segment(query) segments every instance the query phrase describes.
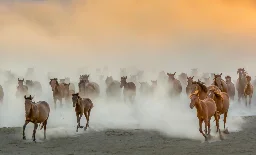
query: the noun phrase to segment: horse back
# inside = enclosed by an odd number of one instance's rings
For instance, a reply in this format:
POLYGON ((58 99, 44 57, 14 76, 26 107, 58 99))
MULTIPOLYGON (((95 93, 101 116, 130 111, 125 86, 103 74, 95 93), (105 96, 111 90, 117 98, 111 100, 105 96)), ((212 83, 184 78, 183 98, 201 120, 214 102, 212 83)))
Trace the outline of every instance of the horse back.
POLYGON ((128 89, 136 92, 136 86, 134 82, 128 82, 128 89))

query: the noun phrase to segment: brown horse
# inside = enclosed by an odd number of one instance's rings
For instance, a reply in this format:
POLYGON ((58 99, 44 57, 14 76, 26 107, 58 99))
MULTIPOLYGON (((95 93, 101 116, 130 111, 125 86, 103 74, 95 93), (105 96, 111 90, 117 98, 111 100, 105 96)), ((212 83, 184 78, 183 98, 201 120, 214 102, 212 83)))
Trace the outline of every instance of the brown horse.
POLYGON ((56 110, 56 103, 58 99, 60 102, 61 107, 63 106, 62 104, 62 100, 64 97, 64 84, 60 84, 58 83, 58 79, 56 78, 52 79, 51 78, 49 83, 51 87, 53 92, 54 107, 56 110))
POLYGON ((187 83, 187 79, 188 77, 186 73, 182 73, 178 76, 178 80, 183 84, 181 85, 186 85, 187 83))
POLYGON ((70 83, 69 88, 69 90, 75 91, 75 87, 74 83, 72 83, 70 82, 70 78, 69 77, 65 77, 65 83, 70 83))
POLYGON ((4 93, 3 88, 0 84, 0 103, 3 103, 4 93))
POLYGON ((86 118, 86 127, 85 125, 84 130, 86 130, 88 126, 89 128, 89 123, 90 113, 93 107, 93 105, 92 101, 88 98, 81 98, 77 92, 76 94, 72 94, 72 97, 73 107, 75 107, 75 109, 77 120, 77 127, 76 132, 78 132, 78 128, 82 128, 84 127, 80 125, 80 122, 81 118, 83 115, 84 114, 86 118))
POLYGON ((25 132, 26 127, 29 122, 35 123, 34 124, 34 128, 32 137, 34 142, 35 140, 36 142, 36 136, 35 138, 36 131, 38 127, 38 123, 42 124, 40 130, 43 128, 44 128, 44 139, 46 139, 46 127, 50 112, 50 108, 48 103, 44 101, 40 101, 36 103, 31 101, 34 99, 31 96, 31 95, 28 97, 24 96, 25 102, 25 122, 23 126, 23 140, 25 140, 26 139, 25 132))
POLYGON ((27 86, 22 83, 24 83, 24 79, 22 79, 22 80, 18 78, 18 85, 16 93, 16 97, 21 97, 23 95, 27 95, 28 93, 28 87, 27 86))
POLYGON ((228 94, 231 100, 234 100, 235 94, 235 85, 233 84, 230 76, 227 76, 225 77, 228 89, 228 94))
POLYGON ((192 91, 193 80, 194 76, 190 77, 187 77, 187 81, 186 92, 187 95, 190 95, 192 91))
POLYGON ((105 81, 107 87, 106 90, 106 94, 108 97, 112 97, 119 98, 121 95, 120 83, 121 84, 119 81, 114 80, 112 76, 108 77, 108 75, 105 81))
POLYGON ((190 102, 190 107, 192 110, 195 106, 197 110, 197 115, 199 122, 199 130, 201 134, 205 137, 205 140, 207 140, 207 136, 205 135, 210 135, 211 127, 210 122, 212 117, 214 116, 216 122, 217 132, 219 131, 219 113, 218 113, 216 105, 213 99, 207 98, 203 100, 202 101, 199 97, 199 91, 196 91, 190 95, 191 103, 190 102), (203 121, 205 124, 205 134, 202 130, 202 127, 203 121))
POLYGON ((204 100, 207 96, 208 89, 205 85, 204 83, 199 80, 197 81, 193 81, 192 84, 191 88, 192 86, 191 90, 192 88, 191 92, 193 93, 197 91, 198 91, 199 96, 200 100, 204 100))
POLYGON ((217 109, 220 113, 220 115, 224 114, 224 133, 228 133, 228 130, 226 128, 226 124, 228 112, 230 103, 229 101, 229 97, 227 93, 225 92, 220 92, 220 91, 213 88, 212 88, 208 90, 208 97, 213 99, 215 101, 217 108, 217 109))
POLYGON ((98 84, 94 82, 90 82, 89 79, 90 75, 81 75, 80 77, 79 88, 79 92, 82 97, 86 97, 95 98, 99 96, 100 94, 100 89, 98 84))
POLYGON ((139 87, 140 95, 146 96, 149 95, 150 89, 150 85, 146 82, 139 82, 140 84, 140 89, 139 87))
POLYGON ((251 78, 248 74, 246 77, 246 82, 247 82, 244 90, 244 94, 246 102, 245 101, 247 107, 247 96, 249 96, 249 105, 251 105, 251 101, 253 93, 253 85, 251 83, 251 78))
POLYGON ((182 86, 180 81, 175 78, 176 71, 174 74, 168 73, 167 74, 169 78, 168 79, 169 86, 169 90, 171 97, 178 96, 181 94, 182 90, 182 86))
POLYGON ((132 82, 127 82, 126 79, 127 81, 127 76, 123 77, 121 77, 120 86, 120 88, 124 87, 123 92, 124 98, 124 102, 126 102, 126 99, 129 98, 130 102, 132 102, 133 104, 136 94, 136 85, 132 82))
POLYGON ((214 85, 218 87, 222 92, 226 92, 227 93, 228 92, 228 88, 226 82, 221 78, 222 74, 223 73, 219 74, 214 74, 214 77, 212 85, 214 85))
POLYGON ((244 91, 246 84, 246 75, 245 70, 244 68, 240 68, 237 70, 237 74, 239 74, 239 76, 236 83, 236 88, 238 95, 238 100, 240 103, 241 97, 243 100, 244 96, 244 91))

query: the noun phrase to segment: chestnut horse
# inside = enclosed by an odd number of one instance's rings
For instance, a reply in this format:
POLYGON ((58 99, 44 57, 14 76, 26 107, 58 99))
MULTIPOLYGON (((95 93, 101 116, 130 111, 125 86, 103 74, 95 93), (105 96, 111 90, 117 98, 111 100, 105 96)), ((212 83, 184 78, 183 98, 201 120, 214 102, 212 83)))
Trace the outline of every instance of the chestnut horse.
POLYGON ((193 93, 197 91, 198 91, 199 96, 200 100, 204 100, 207 96, 208 89, 205 85, 204 83, 199 80, 197 81, 193 81, 192 84, 191 92, 193 93))
POLYGON ((60 102, 61 107, 63 106, 62 104, 62 100, 64 97, 64 84, 60 84, 58 83, 58 79, 56 78, 52 79, 51 78, 49 83, 51 87, 53 92, 54 107, 56 110, 56 103, 58 99, 60 102))
POLYGON ((20 80, 18 77, 18 85, 16 93, 16 97, 22 97, 20 96, 28 94, 28 87, 27 86, 22 83, 24 83, 24 79, 20 80))
POLYGON ((50 107, 48 103, 44 101, 40 101, 36 103, 31 101, 33 100, 33 97, 30 96, 28 97, 24 96, 25 102, 25 122, 23 126, 23 140, 25 140, 26 139, 25 132, 26 127, 29 122, 35 123, 34 124, 34 128, 32 137, 33 141, 36 141, 36 136, 35 138, 36 131, 38 127, 38 123, 42 124, 40 130, 43 128, 44 128, 44 139, 46 139, 46 130, 47 122, 49 117, 50 111, 50 107))
POLYGON ((214 116, 216 122, 217 132, 219 131, 219 113, 217 110, 216 104, 215 103, 213 99, 209 98, 207 98, 203 100, 201 100, 199 96, 199 92, 198 90, 196 91, 190 95, 191 103, 190 102, 190 107, 192 110, 195 106, 197 110, 197 115, 199 122, 199 130, 201 134, 205 137, 205 140, 207 140, 207 136, 205 135, 210 135, 211 127, 210 122, 212 117, 214 116), (203 121, 205 124, 205 134, 202 130, 202 127, 203 121))
POLYGON ((187 81, 186 92, 187 95, 190 95, 192 91, 193 80, 194 76, 190 77, 187 77, 187 81))
POLYGON ((122 84, 118 81, 114 80, 112 76, 108 77, 108 75, 105 81, 107 87, 106 88, 106 94, 108 97, 112 97, 119 98, 121 95, 121 91, 120 84, 122 84))
POLYGON ((80 125, 80 122, 81 118, 83 115, 84 114, 86 118, 86 126, 84 128, 85 131, 89 125, 89 120, 91 111, 93 107, 93 105, 92 101, 88 98, 81 98, 77 92, 76 94, 72 94, 72 97, 73 107, 75 107, 75 109, 77 120, 77 127, 76 132, 78 132, 78 128, 82 128, 84 127, 80 125))
POLYGON ((237 74, 239 74, 239 76, 236 83, 236 88, 238 95, 238 100, 240 103, 241 97, 243 100, 244 96, 244 91, 246 84, 246 75, 245 70, 244 68, 240 68, 237 70, 237 74))
POLYGON ((226 76, 225 79, 226 79, 226 83, 228 88, 228 94, 231 100, 234 100, 235 94, 235 85, 233 84, 230 76, 226 76))
POLYGON ((133 103, 135 99, 136 93, 136 85, 132 82, 127 82, 127 76, 123 77, 125 76, 121 77, 120 86, 120 88, 124 87, 123 92, 124 98, 124 102, 126 102, 126 99, 129 98, 130 102, 133 103))
POLYGON ((94 82, 90 82, 89 79, 90 75, 80 75, 80 81, 78 85, 79 85, 79 92, 82 97, 88 97, 95 98, 99 96, 100 94, 100 89, 98 84, 94 82))
POLYGON ((180 81, 175 78, 176 71, 174 74, 168 73, 167 74, 169 78, 168 77, 169 89, 170 95, 171 97, 178 96, 181 94, 182 90, 182 86, 180 81))
POLYGON ((251 78, 248 74, 246 77, 246 85, 244 90, 244 94, 246 102, 245 101, 247 107, 247 96, 249 96, 249 105, 251 105, 251 101, 253 93, 253 88, 254 88, 252 84, 251 83, 251 78))
POLYGON ((212 89, 208 89, 208 97, 213 99, 215 101, 217 108, 218 112, 219 110, 220 115, 224 114, 224 133, 228 133, 228 130, 226 128, 226 124, 228 112, 230 103, 229 101, 229 97, 227 93, 225 92, 219 92, 221 91, 214 89, 216 88, 210 88, 212 89))
POLYGON ((222 92, 224 92, 228 93, 228 88, 226 82, 221 78, 222 74, 223 73, 219 74, 214 74, 214 77, 212 85, 214 85, 218 87, 222 92))

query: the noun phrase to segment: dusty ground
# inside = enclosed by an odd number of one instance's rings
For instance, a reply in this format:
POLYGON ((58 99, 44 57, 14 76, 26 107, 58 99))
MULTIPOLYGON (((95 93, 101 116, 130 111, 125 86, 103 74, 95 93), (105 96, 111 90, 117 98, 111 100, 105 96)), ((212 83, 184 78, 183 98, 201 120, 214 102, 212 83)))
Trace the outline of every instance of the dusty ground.
MULTIPOLYGON (((218 155, 226 155, 230 154, 234 155, 238 154, 255 155, 256 151, 255 147, 256 139, 256 117, 246 117, 247 123, 244 127, 243 131, 236 133, 231 133, 225 140, 209 143, 201 143, 200 141, 196 141, 184 139, 170 138, 164 136, 156 132, 139 130, 129 130, 125 131, 119 130, 110 130, 99 132, 93 132, 89 134, 83 134, 76 137, 70 137, 47 140, 48 141, 34 143, 29 140, 25 141, 21 140, 21 128, 4 128, 0 129, 0 154, 3 155, 11 154, 22 155, 33 155, 37 154, 44 155, 55 155, 59 154, 64 155, 73 155, 108 154, 137 154, 141 155, 143 154, 147 155, 154 154, 169 154, 176 155, 174 154, 185 155, 187 154, 192 155, 204 154, 211 155, 211 154, 218 155)), ((31 137, 27 134, 27 138, 31 137)))

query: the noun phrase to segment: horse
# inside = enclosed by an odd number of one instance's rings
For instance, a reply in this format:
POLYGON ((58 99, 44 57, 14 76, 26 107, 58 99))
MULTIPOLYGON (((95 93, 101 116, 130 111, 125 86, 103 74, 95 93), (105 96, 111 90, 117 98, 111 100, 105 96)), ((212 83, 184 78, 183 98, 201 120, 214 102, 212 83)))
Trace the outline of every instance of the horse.
POLYGON ((108 75, 105 81, 107 87, 106 88, 106 95, 109 97, 114 97, 119 98, 121 95, 120 83, 121 84, 119 81, 113 80, 113 77, 112 76, 108 77, 108 75))
POLYGON ((62 104, 62 100, 64 97, 64 84, 60 84, 58 83, 58 79, 56 78, 52 79, 51 78, 49 83, 51 87, 53 92, 54 107, 56 110, 56 103, 58 99, 60 102, 61 107, 63 106, 62 104))
POLYGON ((24 83, 24 79, 22 79, 22 80, 18 78, 18 85, 16 93, 16 97, 21 97, 23 95, 27 95, 28 93, 28 87, 27 86, 22 83, 24 83))
POLYGON ((3 103, 4 95, 4 91, 2 86, 0 84, 0 103, 3 103))
POLYGON ((94 98, 98 97, 100 93, 100 89, 98 84, 94 82, 90 82, 89 80, 89 76, 91 75, 82 75, 81 77, 80 75, 79 89, 79 93, 81 92, 83 95, 83 97, 89 97, 94 98))
POLYGON ((217 132, 219 131, 220 133, 219 126, 219 117, 220 119, 219 113, 217 110, 216 104, 215 104, 214 100, 210 98, 206 98, 203 100, 201 100, 199 96, 199 92, 198 90, 196 91, 190 95, 191 102, 190 103, 190 107, 192 110, 195 106, 197 110, 197 115, 199 122, 199 131, 204 137, 206 142, 208 139, 206 135, 210 135, 211 129, 211 127, 210 122, 212 117, 214 116, 216 122, 217 132), (202 127, 203 121, 205 124, 205 134, 202 130, 202 127))
POLYGON ((236 83, 236 88, 238 95, 238 100, 240 103, 241 97, 243 100, 244 96, 244 91, 246 84, 246 75, 245 70, 244 68, 240 68, 237 70, 237 74, 239 74, 239 76, 236 83))
POLYGON ((75 107, 75 109, 77 120, 77 127, 76 132, 78 132, 78 128, 82 128, 84 127, 80 125, 80 122, 81 118, 83 115, 84 114, 86 118, 86 126, 84 128, 84 132, 89 126, 89 120, 91 111, 93 107, 93 103, 92 103, 91 99, 87 98, 81 98, 79 95, 79 93, 75 93, 77 94, 72 94, 72 97, 73 107, 75 107))
POLYGON ((65 78, 65 83, 69 83, 70 85, 69 86, 69 90, 75 91, 75 87, 74 83, 72 83, 70 82, 70 78, 66 77, 65 78))
POLYGON ((25 83, 28 88, 29 92, 29 93, 36 92, 37 96, 40 96, 42 93, 42 87, 40 83, 41 82, 36 81, 28 80, 27 79, 25 83))
POLYGON ((224 133, 229 134, 228 129, 226 129, 226 124, 228 112, 230 104, 229 99, 229 97, 227 93, 226 92, 222 92, 213 88, 212 88, 208 90, 208 96, 206 97, 213 99, 215 101, 217 108, 218 112, 219 110, 220 115, 224 114, 224 133))
POLYGON ((228 88, 228 94, 231 100, 234 100, 235 94, 235 85, 233 84, 230 76, 226 76, 225 79, 226 79, 226 83, 228 88))
POLYGON ((145 96, 149 95, 150 89, 150 85, 146 82, 139 82, 140 84, 140 89, 139 87, 140 94, 145 96))
POLYGON ((188 77, 186 73, 182 73, 178 76, 178 80, 181 81, 182 85, 186 85, 187 81, 186 80, 188 77))
POLYGON ((34 128, 32 138, 35 143, 36 141, 36 136, 35 138, 36 131, 38 127, 38 123, 42 124, 40 129, 41 131, 43 127, 44 129, 44 139, 46 139, 46 130, 47 122, 49 117, 50 111, 50 107, 48 103, 44 101, 40 101, 36 103, 31 100, 33 100, 33 96, 32 98, 31 95, 28 97, 24 96, 25 102, 25 122, 23 126, 23 140, 26 140, 25 131, 27 124, 30 122, 34 123, 34 128))
POLYGON ((130 102, 132 102, 133 104, 136 94, 136 85, 132 82, 127 82, 126 79, 127 81, 127 76, 123 77, 125 76, 121 77, 120 86, 120 88, 124 87, 123 92, 124 98, 124 102, 126 102, 126 99, 129 98, 130 102))
POLYGON ((187 95, 190 95, 192 91, 193 80, 194 76, 190 77, 187 77, 187 81, 186 92, 187 95))
POLYGON ((221 78, 222 74, 221 72, 221 74, 217 75, 219 74, 214 74, 214 77, 212 85, 214 85, 218 87, 222 92, 224 92, 228 93, 228 88, 226 82, 221 78))
POLYGON ((244 91, 244 95, 246 102, 245 101, 247 107, 247 98, 249 95, 249 105, 251 105, 251 101, 254 89, 252 88, 254 88, 252 84, 251 83, 251 78, 248 74, 246 77, 246 85, 244 91))
POLYGON ((168 77, 169 88, 169 92, 171 96, 179 96, 181 94, 182 90, 182 86, 180 81, 175 78, 176 71, 174 74, 168 73, 167 74, 169 78, 168 77))
POLYGON ((191 91, 193 93, 197 91, 198 89, 198 92, 200 100, 204 100, 207 96, 208 89, 205 85, 204 83, 199 80, 198 81, 194 81, 192 82, 191 91))

